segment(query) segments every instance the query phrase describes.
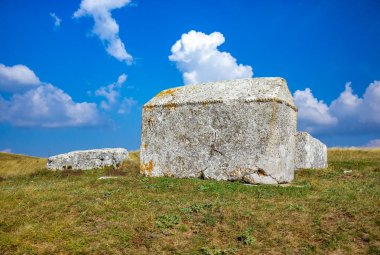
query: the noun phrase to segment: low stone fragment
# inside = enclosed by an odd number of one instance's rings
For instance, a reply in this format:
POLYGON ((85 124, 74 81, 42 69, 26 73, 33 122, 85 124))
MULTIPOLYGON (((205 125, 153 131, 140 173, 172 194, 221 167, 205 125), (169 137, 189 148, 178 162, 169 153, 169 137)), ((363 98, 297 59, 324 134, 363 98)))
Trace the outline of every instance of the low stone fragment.
POLYGON ((297 132, 296 137, 296 155, 295 162, 296 170, 301 169, 321 169, 327 167, 327 147, 321 142, 306 132, 297 132))
POLYGON ((112 167, 116 168, 122 165, 123 161, 129 158, 127 149, 122 148, 108 148, 104 149, 87 150, 79 151, 75 151, 64 154, 61 154, 54 156, 48 158, 47 167, 48 170, 85 170, 101 168, 106 167, 112 167))
POLYGON ((253 184, 278 184, 278 182, 273 178, 269 176, 263 175, 261 175, 257 173, 251 173, 253 174, 249 174, 243 177, 243 179, 246 183, 253 184))
POLYGON ((112 179, 116 179, 120 177, 118 176, 102 176, 97 179, 99 180, 103 180, 112 179))

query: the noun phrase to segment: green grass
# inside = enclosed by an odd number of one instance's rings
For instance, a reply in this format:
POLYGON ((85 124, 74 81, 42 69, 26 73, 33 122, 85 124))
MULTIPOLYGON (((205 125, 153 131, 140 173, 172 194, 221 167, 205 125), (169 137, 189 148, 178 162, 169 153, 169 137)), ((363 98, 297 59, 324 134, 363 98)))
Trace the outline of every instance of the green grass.
POLYGON ((133 153, 133 161, 125 162, 123 171, 110 169, 73 172, 48 172, 39 168, 29 169, 27 164, 19 166, 13 173, 5 167, 12 158, 0 155, 0 174, 3 178, 0 182, 0 254, 212 254, 380 254, 380 150, 335 150, 329 150, 329 168, 325 170, 303 170, 296 173, 294 184, 286 187, 274 186, 248 186, 235 182, 220 182, 209 180, 162 178, 148 178, 138 175, 138 153, 133 153), (118 179, 97 180, 104 175, 120 175, 118 179))

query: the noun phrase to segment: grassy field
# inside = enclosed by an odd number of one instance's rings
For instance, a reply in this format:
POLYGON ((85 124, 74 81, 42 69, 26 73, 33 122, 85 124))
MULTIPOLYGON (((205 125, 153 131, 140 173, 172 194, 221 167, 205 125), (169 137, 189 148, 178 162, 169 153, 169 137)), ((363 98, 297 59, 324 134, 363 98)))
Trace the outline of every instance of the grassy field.
POLYGON ((0 179, 8 178, 9 177, 14 177, 27 176, 36 172, 41 169, 45 168, 47 159, 32 157, 19 155, 6 153, 0 153, 0 179))
POLYGON ((344 150, 334 149, 329 151, 329 167, 325 170, 304 170, 297 172, 294 183, 289 186, 249 186, 234 182, 220 182, 208 180, 140 177, 138 173, 138 153, 133 153, 133 161, 126 162, 122 171, 103 170, 68 172, 47 172, 43 167, 45 160, 4 154, 0 155, 0 254, 210 254, 380 254, 380 150, 344 150), (118 179, 98 180, 102 175, 120 175, 118 179))

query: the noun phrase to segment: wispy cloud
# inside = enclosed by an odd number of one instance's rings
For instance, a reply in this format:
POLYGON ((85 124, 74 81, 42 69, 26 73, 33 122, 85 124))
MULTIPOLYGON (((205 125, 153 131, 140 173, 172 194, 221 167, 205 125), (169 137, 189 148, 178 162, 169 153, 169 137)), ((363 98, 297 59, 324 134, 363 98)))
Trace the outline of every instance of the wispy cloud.
POLYGON ((54 26, 56 27, 60 27, 62 21, 56 14, 51 12, 49 15, 51 16, 54 22, 54 26))
POLYGON ((126 51, 124 43, 121 40, 119 36, 119 26, 115 19, 112 17, 111 12, 112 10, 121 8, 131 3, 131 0, 110 0, 104 1, 82 0, 80 7, 74 14, 74 18, 79 18, 85 16, 91 16, 94 20, 94 26, 92 31, 96 35, 105 43, 106 50, 110 55, 114 57, 120 61, 124 61, 128 64, 131 64, 134 58, 126 51))
POLYGON ((117 81, 106 86, 101 87, 95 91, 95 95, 99 97, 103 97, 106 99, 101 101, 100 105, 102 109, 107 110, 111 110, 117 108, 117 112, 120 114, 124 114, 129 112, 132 106, 138 103, 134 99, 130 97, 126 97, 121 100, 121 90, 123 86, 127 79, 126 73, 125 75, 124 73, 119 76, 117 81))
POLYGON ((369 141, 367 145, 363 146, 365 147, 374 148, 380 148, 380 139, 374 139, 370 141, 369 141))
POLYGON ((253 72, 252 67, 246 65, 238 64, 236 59, 229 53, 219 51, 218 46, 222 45, 225 41, 224 35, 219 32, 215 32, 208 35, 204 33, 193 30, 182 35, 180 40, 179 40, 172 46, 171 51, 172 55, 169 56, 169 60, 175 62, 178 69, 182 72, 184 83, 187 84, 191 83, 193 84, 212 81, 232 79, 253 77, 253 72))

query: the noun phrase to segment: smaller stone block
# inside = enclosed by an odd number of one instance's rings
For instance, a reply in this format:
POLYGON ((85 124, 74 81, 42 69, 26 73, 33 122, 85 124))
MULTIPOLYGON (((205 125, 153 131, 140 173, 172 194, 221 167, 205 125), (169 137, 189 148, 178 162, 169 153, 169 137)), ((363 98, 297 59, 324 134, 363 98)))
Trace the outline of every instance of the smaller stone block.
POLYGON ((295 164, 296 170, 301 169, 318 169, 327 168, 328 164, 327 163, 327 149, 326 145, 321 142, 317 139, 312 137, 311 135, 306 132, 297 132, 296 137, 296 153, 295 164))
POLYGON ((117 167, 121 165, 123 161, 129 158, 128 151, 123 148, 108 148, 106 149, 99 149, 91 150, 75 151, 64 154, 61 154, 54 156, 48 158, 47 167, 48 170, 85 170, 101 168, 110 166, 117 167))

